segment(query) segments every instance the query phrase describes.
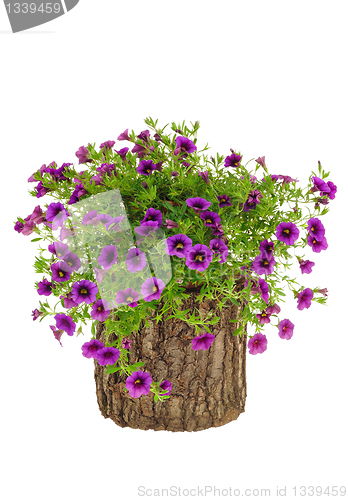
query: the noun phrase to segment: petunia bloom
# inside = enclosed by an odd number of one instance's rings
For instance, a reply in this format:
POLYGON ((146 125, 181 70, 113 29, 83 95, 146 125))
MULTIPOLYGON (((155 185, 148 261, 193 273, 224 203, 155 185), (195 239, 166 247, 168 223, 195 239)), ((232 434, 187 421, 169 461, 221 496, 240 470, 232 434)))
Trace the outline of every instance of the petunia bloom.
POLYGON ((33 320, 35 321, 36 319, 42 315, 43 315, 43 312, 41 312, 37 309, 36 309, 32 311, 33 320))
POLYGON ((263 196, 259 190, 255 189, 256 190, 253 190, 248 193, 248 197, 245 203, 244 202, 243 210, 244 212, 248 212, 251 210, 255 209, 257 204, 259 204, 263 196))
POLYGON ((117 292, 115 300, 117 304, 127 303, 130 307, 137 307, 138 303, 137 302, 139 299, 139 294, 137 291, 133 290, 134 289, 130 287, 124 290, 120 290, 117 292))
POLYGON ((301 292, 299 293, 298 298, 298 303, 297 308, 300 310, 307 309, 310 307, 312 298, 313 298, 313 292, 310 288, 306 288, 301 292))
POLYGON ((153 222, 157 222, 159 228, 161 226, 163 221, 162 216, 162 212, 161 214, 160 210, 157 210, 151 207, 152 208, 147 209, 144 219, 140 222, 140 225, 142 225, 146 222, 152 221, 153 222))
POLYGON ((46 216, 47 221, 51 221, 53 229, 55 230, 59 227, 62 227, 64 222, 68 217, 69 215, 63 204, 59 202, 55 203, 51 203, 49 206, 48 204, 46 216))
POLYGON ((138 249, 140 248, 131 248, 128 252, 128 254, 125 261, 129 272, 133 273, 137 271, 141 271, 146 265, 146 258, 145 253, 140 250, 138 249))
POLYGON ((205 245, 201 244, 197 244, 189 250, 186 255, 186 261, 185 263, 188 268, 202 272, 208 267, 211 262, 213 257, 213 252, 205 245))
POLYGON ((220 216, 216 213, 211 211, 205 211, 200 213, 200 217, 204 222, 205 226, 214 226, 214 224, 219 223, 221 220, 220 216))
POLYGON ((331 192, 330 188, 327 183, 323 180, 317 177, 313 176, 311 179, 314 185, 311 189, 311 192, 321 191, 322 193, 327 194, 331 192))
POLYGON ((249 353, 253 355, 255 355, 259 353, 263 353, 267 348, 267 340, 266 336, 260 333, 256 333, 253 337, 249 339, 248 343, 249 353))
POLYGON ((266 168, 265 160, 265 156, 261 157, 260 157, 255 160, 256 162, 262 166, 262 168, 266 169, 264 168, 266 168))
POLYGON ((51 325, 50 326, 50 327, 53 332, 55 337, 59 342, 62 347, 62 344, 60 340, 62 335, 65 332, 62 330, 60 330, 55 327, 57 326, 51 325))
POLYGON ((76 156, 79 160, 79 164, 87 163, 92 161, 93 160, 89 159, 89 153, 88 149, 84 146, 81 146, 75 153, 76 156))
POLYGON ((138 167, 137 168, 137 172, 144 175, 150 175, 156 168, 152 160, 141 160, 138 167))
POLYGON ((130 150, 128 149, 130 148, 126 147, 119 150, 120 151, 115 150, 117 154, 119 154, 120 157, 121 155, 122 160, 125 160, 127 153, 130 150))
POLYGON ((154 277, 150 277, 145 280, 141 287, 141 292, 145 301, 147 301, 158 300, 165 286, 164 282, 159 278, 154 277))
POLYGON ((321 241, 317 241, 315 237, 314 237, 309 234, 307 238, 307 242, 309 246, 310 246, 315 253, 320 253, 322 250, 326 250, 328 248, 328 244, 325 236, 323 237, 321 241))
POLYGON ((183 157, 187 157, 187 154, 191 153, 197 150, 197 148, 195 144, 191 140, 187 138, 182 136, 175 137, 175 141, 177 146, 175 150, 174 151, 174 155, 179 155, 181 152, 183 157))
POLYGON ((107 245, 102 249, 101 254, 97 259, 99 264, 105 269, 111 269, 112 265, 117 261, 118 253, 117 255, 117 250, 115 245, 107 245))
POLYGON ((164 395, 169 396, 172 389, 172 386, 170 382, 171 381, 165 380, 164 381, 163 380, 159 386, 159 390, 160 389, 159 393, 162 397, 164 395))
POLYGON ((278 325, 278 334, 280 338, 289 340, 293 335, 294 324, 288 319, 283 319, 285 320, 280 321, 278 325))
POLYGON ((105 147, 106 149, 110 149, 115 145, 115 141, 106 141, 100 145, 100 149, 104 148, 105 147))
POLYGON ((219 238, 215 238, 217 239, 212 239, 209 244, 210 248, 213 252, 214 253, 218 253, 222 256, 221 257, 219 261, 220 264, 226 262, 229 251, 227 245, 219 238))
POLYGON ((212 203, 201 197, 193 197, 195 198, 190 198, 186 199, 186 203, 189 207, 193 208, 198 211, 203 210, 207 210, 210 206, 211 204, 212 203))
POLYGON ((112 347, 103 347, 105 348, 98 349, 95 354, 95 358, 101 366, 110 365, 112 365, 116 363, 120 355, 120 353, 119 349, 112 347))
POLYGON ((242 157, 241 156, 234 153, 230 154, 232 155, 226 157, 225 159, 224 166, 227 167, 235 167, 233 168, 240 166, 240 161, 242 157))
POLYGON ((76 328, 76 324, 72 319, 71 317, 64 314, 65 313, 55 314, 54 318, 56 321, 56 327, 61 330, 65 331, 71 337, 74 333, 76 328))
POLYGON ((74 283, 72 289, 72 295, 73 299, 77 304, 81 304, 83 301, 87 304, 91 304, 96 300, 96 296, 98 292, 97 286, 92 282, 88 280, 83 280, 74 283))
POLYGON ((210 184, 209 175, 209 171, 207 170, 208 171, 204 171, 198 172, 198 174, 206 184, 210 184))
POLYGON ((109 304, 106 300, 102 299, 98 299, 93 305, 92 308, 91 313, 90 313, 93 320, 104 321, 107 319, 110 313, 110 309, 109 304))
POLYGON ((186 257, 187 253, 192 247, 192 240, 184 234, 177 234, 167 238, 166 243, 165 252, 169 255, 176 255, 177 257, 184 258, 186 257))
POLYGON ((329 181, 328 180, 327 185, 330 189, 330 192, 328 193, 321 192, 320 195, 323 196, 324 194, 328 194, 328 195, 331 200, 335 199, 335 196, 337 192, 337 187, 333 182, 329 181))
POLYGON ((79 305, 73 300, 72 296, 72 292, 69 292, 66 296, 62 295, 59 298, 64 300, 64 307, 68 309, 71 308, 76 307, 79 305))
POLYGON ((271 259, 273 256, 274 246, 274 242, 269 241, 266 239, 265 239, 260 243, 259 248, 261 256, 266 258, 267 259, 271 259))
POLYGON ((315 264, 315 263, 309 260, 305 260, 299 259, 299 262, 302 275, 303 274, 309 274, 312 272, 312 268, 315 264))
POLYGON ((207 350, 211 345, 215 339, 214 335, 207 332, 199 336, 195 337, 192 341, 192 349, 195 350, 207 350))
POLYGON ((146 222, 143 222, 140 227, 135 227, 134 230, 136 233, 141 235, 146 236, 155 231, 158 229, 158 223, 154 221, 150 221, 146 222))
POLYGON ((222 196, 217 196, 217 197, 219 201, 219 208, 222 208, 226 206, 230 206, 232 205, 230 197, 226 195, 220 195, 222 196))
POLYGON ((145 395, 149 394, 152 381, 152 377, 148 372, 144 372, 140 370, 135 372, 134 372, 128 377, 127 377, 125 386, 128 391, 130 396, 136 398, 140 397, 141 395, 145 395))
POLYGON ((57 242, 54 242, 48 246, 48 250, 52 253, 57 256, 58 259, 63 259, 69 252, 69 247, 68 245, 61 242, 55 241, 57 242))
POLYGON ((38 283, 38 294, 47 296, 51 295, 52 291, 52 288, 56 288, 55 287, 52 282, 48 282, 48 281, 45 277, 43 281, 38 283))
POLYGON ((179 227, 179 224, 169 219, 167 219, 165 220, 167 228, 170 229, 176 228, 179 227))
POLYGON ((15 230, 19 233, 21 233, 23 229, 24 225, 24 224, 18 221, 17 221, 14 227, 14 231, 15 230))
POLYGON ((79 258, 75 253, 71 252, 68 253, 68 254, 64 256, 63 260, 69 267, 71 272, 79 270, 81 266, 81 262, 79 258))
POLYGON ((266 309, 266 313, 270 315, 275 314, 280 314, 278 313, 282 310, 281 309, 275 302, 273 305, 267 307, 266 309))
POLYGON ((317 241, 321 241, 325 235, 325 229, 321 221, 317 218, 312 217, 308 220, 307 224, 307 228, 309 232, 310 235, 314 237, 317 241))
POLYGON ((130 138, 128 134, 128 129, 127 129, 117 137, 117 140, 121 141, 125 140, 130 141, 130 138))
POLYGON ((298 239, 299 235, 299 230, 295 224, 291 222, 282 222, 277 226, 276 231, 276 236, 278 240, 283 242, 287 244, 288 245, 293 245, 296 240, 298 239))
POLYGON ((83 356, 87 358, 92 358, 96 359, 96 355, 98 351, 104 348, 105 346, 102 342, 97 339, 92 339, 92 340, 83 344, 81 348, 83 356))
POLYGON ((52 280, 56 281, 57 282, 62 282, 67 281, 70 279, 71 275, 71 270, 69 266, 63 261, 58 262, 51 265, 52 276, 52 280))
POLYGON ((271 323, 270 322, 270 314, 265 310, 264 309, 261 313, 257 314, 256 315, 256 316, 259 320, 260 325, 265 324, 271 323))
POLYGON ((271 274, 274 270, 275 260, 273 256, 269 259, 268 259, 260 254, 256 257, 252 263, 251 268, 253 271, 260 275, 263 274, 267 275, 271 274))
POLYGON ((123 339, 122 340, 122 347, 125 349, 129 349, 132 342, 133 341, 125 338, 123 339))

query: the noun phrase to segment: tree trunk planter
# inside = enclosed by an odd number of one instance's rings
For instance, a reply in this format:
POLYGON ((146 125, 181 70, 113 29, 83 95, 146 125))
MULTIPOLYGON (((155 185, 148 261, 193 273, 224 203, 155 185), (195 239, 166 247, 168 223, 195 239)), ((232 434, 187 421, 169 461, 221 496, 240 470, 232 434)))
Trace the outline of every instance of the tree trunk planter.
MULTIPOLYGON (((156 383, 162 378, 170 381, 172 385, 170 399, 155 404, 153 392, 139 398, 130 398, 128 391, 124 391, 126 376, 118 373, 106 374, 106 368, 94 360, 97 401, 102 415, 113 420, 119 426, 146 430, 189 431, 198 431, 227 424, 244 412, 246 395, 246 353, 247 335, 233 337, 233 333, 240 323, 231 323, 228 319, 238 319, 242 305, 238 307, 228 300, 220 313, 217 300, 204 299, 200 305, 197 297, 198 289, 189 284, 185 290, 191 295, 180 307, 181 311, 190 308, 191 313, 198 307, 204 319, 211 309, 220 317, 220 322, 210 327, 216 339, 208 350, 193 351, 191 340, 197 335, 194 327, 174 317, 157 323, 151 318, 156 315, 154 310, 148 320, 151 326, 147 328, 143 319, 139 331, 129 336, 132 340, 129 358, 131 364, 140 361, 145 363, 141 370, 149 372, 156 383)), ((103 323, 98 323, 96 330, 96 339, 106 342, 103 323)), ((243 288, 244 280, 237 283, 237 290, 243 288)), ((110 343, 116 340, 115 333, 109 336, 110 343)), ((168 315, 173 313, 169 310, 168 315)))

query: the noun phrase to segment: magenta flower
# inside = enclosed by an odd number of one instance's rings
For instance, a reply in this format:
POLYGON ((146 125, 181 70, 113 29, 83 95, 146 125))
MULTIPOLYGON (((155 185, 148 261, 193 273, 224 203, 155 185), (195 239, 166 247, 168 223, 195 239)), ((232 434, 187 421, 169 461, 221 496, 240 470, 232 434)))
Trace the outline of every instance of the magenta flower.
POLYGON ((76 323, 73 321, 71 317, 64 314, 65 313, 55 314, 54 318, 56 321, 56 327, 61 330, 65 331, 69 336, 72 336, 75 331, 76 327, 76 323))
POLYGON ((52 253, 57 256, 58 259, 64 259, 64 258, 69 252, 69 247, 68 245, 61 242, 54 242, 48 246, 48 250, 52 253))
POLYGON ((15 230, 19 233, 21 233, 23 229, 24 225, 24 224, 18 221, 17 221, 14 227, 14 231, 15 230))
POLYGON ((251 268, 255 272, 260 275, 263 274, 267 275, 271 274, 274 270, 275 260, 273 256, 269 259, 268 259, 260 254, 256 257, 252 263, 251 268))
POLYGON ((151 207, 147 210, 144 218, 140 223, 140 225, 142 225, 146 222, 152 221, 153 222, 157 222, 159 228, 161 226, 163 221, 162 218, 162 212, 161 214, 160 210, 157 210, 151 207))
POLYGON ((215 336, 207 332, 199 336, 195 337, 192 341, 192 349, 195 350, 207 350, 211 345, 215 339, 215 336))
POLYGON ((149 189, 149 187, 147 183, 145 182, 147 181, 144 181, 141 183, 142 185, 145 189, 149 189))
POLYGON ((287 182, 287 184, 291 182, 299 182, 298 180, 294 179, 291 177, 287 175, 286 176, 280 175, 278 175, 278 178, 282 180, 283 180, 282 186, 284 186, 287 182))
POLYGON ((75 154, 79 160, 79 164, 87 163, 88 162, 93 161, 89 159, 89 154, 88 150, 85 146, 81 146, 75 153, 75 154))
POLYGON ((164 381, 163 380, 159 386, 159 390, 160 389, 159 393, 162 397, 164 395, 169 396, 172 389, 172 386, 170 382, 171 381, 165 380, 164 381))
POLYGON ((100 145, 100 149, 104 148, 105 147, 106 149, 110 149, 115 145, 115 141, 106 141, 100 145))
POLYGON ((282 222, 277 226, 276 231, 276 236, 278 240, 283 242, 287 244, 288 245, 293 245, 296 240, 298 239, 299 235, 299 230, 295 224, 291 222, 282 222))
POLYGON ((220 195, 222 196, 217 196, 217 197, 219 201, 219 208, 222 208, 226 206, 230 206, 232 205, 230 197, 229 197, 226 195, 220 195))
POLYGON ((50 189, 43 186, 43 184, 41 180, 35 188, 37 192, 36 197, 38 198, 42 197, 50 191, 50 189))
MULTIPOLYGON (((261 278, 258 278, 257 282, 256 280, 252 278, 251 280, 252 284, 250 292, 254 295, 261 292, 261 296, 263 300, 267 303, 268 303, 269 297, 269 287, 267 282, 261 278)), ((244 287, 248 287, 249 280, 247 280, 244 285, 244 287)))
POLYGON ((96 296, 98 292, 97 286, 92 282, 88 280, 83 280, 74 283, 72 289, 72 295, 73 299, 77 304, 81 304, 83 301, 87 304, 91 304, 96 300, 96 296))
POLYGON ((127 129, 117 137, 117 140, 121 141, 125 140, 130 141, 130 138, 128 134, 128 129, 127 129))
POLYGON ((266 336, 260 333, 256 333, 253 337, 249 339, 248 343, 249 353, 253 355, 255 355, 259 353, 263 353, 267 348, 267 340, 266 336))
POLYGON ((103 299, 99 299, 93 304, 92 308, 91 313, 90 313, 93 320, 97 320, 101 322, 106 320, 108 317, 110 313, 110 307, 109 303, 105 300, 103 299))
POLYGON ((315 264, 315 263, 309 260, 302 261, 304 260, 300 259, 299 258, 299 262, 302 275, 303 274, 309 274, 312 272, 312 268, 315 264))
POLYGON ((280 338, 289 340, 293 335, 294 324, 288 319, 283 319, 285 320, 280 321, 278 325, 278 334, 280 338))
POLYGON ((129 349, 132 342, 133 341, 125 338, 123 339, 122 340, 122 347, 125 349, 129 349))
POLYGON ((197 150, 197 148, 195 144, 191 140, 187 138, 182 136, 175 137, 175 141, 177 146, 175 150, 174 151, 174 155, 179 155, 181 152, 183 157, 187 157, 187 154, 191 153, 197 150))
POLYGON ((337 191, 337 187, 333 182, 330 181, 326 183, 328 184, 326 185, 330 188, 330 192, 328 193, 321 192, 320 195, 323 196, 324 194, 328 194, 328 195, 331 200, 335 199, 335 196, 337 191))
POLYGON ((186 261, 185 263, 188 268, 202 272, 208 267, 212 260, 213 256, 213 252, 205 245, 201 244, 197 244, 189 250, 186 255, 186 261))
POLYGON ((207 170, 208 171, 204 171, 198 172, 198 174, 206 184, 209 184, 210 183, 209 176, 209 171, 207 170))
POLYGON ((92 339, 92 340, 83 344, 81 348, 83 356, 87 358, 92 358, 96 359, 96 353, 100 350, 104 348, 105 346, 102 342, 96 339, 92 339))
POLYGON ((255 209, 257 204, 259 204, 263 196, 259 190, 255 189, 256 190, 253 190, 248 193, 248 197, 245 203, 244 202, 243 210, 244 212, 248 212, 253 209, 255 209))
POLYGON ((321 241, 317 241, 315 237, 313 237, 309 234, 307 238, 307 242, 309 246, 310 246, 315 253, 319 253, 323 250, 325 250, 328 248, 328 244, 325 236, 323 237, 321 241))
POLYGON ((130 150, 128 149, 130 148, 126 147, 119 150, 120 151, 115 150, 117 154, 119 154, 121 156, 122 160, 125 160, 126 158, 127 152, 130 150))
POLYGON ((69 267, 71 272, 79 270, 81 266, 81 262, 79 258, 75 253, 69 252, 68 254, 64 256, 63 260, 69 267))
POLYGON ((131 307, 137 307, 138 303, 137 302, 139 299, 139 294, 137 291, 133 290, 134 289, 130 287, 124 290, 119 290, 116 295, 116 303, 119 304, 125 303, 129 305, 131 307))
POLYGON ((270 314, 263 310, 261 313, 257 314, 256 315, 256 316, 259 320, 260 325, 265 324, 271 323, 270 322, 270 314))
POLYGON ((224 166, 227 167, 235 167, 233 168, 240 166, 240 161, 242 157, 241 156, 234 153, 230 154, 232 155, 226 157, 225 160, 224 166))
POLYGON ((184 258, 186 257, 187 253, 192 247, 192 240, 184 234, 177 234, 167 238, 166 243, 165 252, 169 255, 176 255, 177 257, 184 258))
POLYGON ((97 350, 95 354, 95 358, 101 366, 110 365, 112 365, 116 363, 119 358, 120 354, 120 353, 119 349, 112 347, 104 347, 102 348, 97 350))
POLYGON ((60 261, 60 262, 52 264, 51 267, 52 275, 52 279, 57 282, 62 282, 67 281, 70 279, 71 275, 71 270, 69 266, 63 261, 60 261))
POLYGON ((98 283, 101 283, 106 273, 107 275, 108 271, 109 270, 101 270, 97 268, 94 267, 93 269, 95 273, 96 279, 98 283))
POLYGON ((273 256, 274 247, 274 243, 265 239, 260 243, 260 244, 259 248, 261 256, 266 258, 267 259, 271 259, 273 256))
POLYGON ((55 287, 52 282, 48 282, 48 281, 45 277, 43 281, 38 283, 38 294, 47 296, 51 295, 52 291, 52 288, 56 288, 55 287))
POLYGON ((125 261, 129 272, 133 273, 137 271, 141 271, 146 265, 146 257, 144 253, 145 252, 143 252, 137 248, 131 248, 128 252, 128 254, 125 261))
POLYGON ((137 172, 144 175, 150 175, 156 168, 152 160, 141 160, 138 167, 137 168, 137 172))
POLYGON ((98 212, 96 210, 92 210, 85 214, 81 222, 81 225, 95 225, 99 224, 98 216, 98 212))
POLYGON ((66 296, 62 295, 58 298, 63 299, 64 299, 64 307, 68 309, 75 307, 79 306, 78 305, 72 298, 72 292, 69 292, 66 296))
POLYGON ((135 227, 134 230, 136 233, 141 235, 146 236, 155 231, 158 227, 158 223, 154 221, 149 221, 147 222, 143 222, 141 226, 139 227, 135 227))
POLYGON ((321 221, 317 218, 312 218, 308 220, 307 224, 307 228, 311 236, 313 236, 317 241, 321 241, 325 235, 325 229, 321 221))
POLYGON ((35 224, 39 224, 45 221, 46 221, 45 215, 44 214, 40 206, 38 206, 40 205, 36 206, 34 210, 30 216, 30 221, 34 222, 35 224))
POLYGON ((41 312, 37 309, 36 309, 32 311, 33 321, 34 321, 39 317, 44 314, 42 313, 44 312, 41 312))
POLYGON ((166 225, 168 229, 171 229, 179 227, 179 224, 169 219, 164 220, 166 221, 166 225))
POLYGON ((131 397, 137 398, 141 396, 141 395, 145 395, 149 394, 152 381, 152 378, 149 373, 140 370, 135 372, 134 372, 128 377, 127 377, 125 386, 128 390, 131 397))
POLYGON ((205 211, 200 213, 200 217, 204 222, 205 226, 211 227, 215 225, 213 224, 219 223, 221 220, 220 216, 216 213, 211 211, 205 211))
POLYGON ((47 221, 51 221, 53 229, 56 230, 58 227, 62 227, 64 222, 68 217, 69 215, 67 211, 64 207, 64 205, 59 202, 55 203, 51 203, 47 208, 47 212, 46 217, 47 221))
POLYGON ((227 257, 229 252, 227 245, 220 239, 221 238, 211 239, 209 245, 214 254, 218 252, 221 256, 219 263, 221 264, 227 261, 227 257))
POLYGON ((300 310, 307 309, 309 308, 311 304, 311 300, 313 299, 313 291, 309 288, 305 288, 303 291, 298 294, 298 303, 297 308, 300 310))
POLYGON ((165 286, 165 285, 161 279, 155 277, 151 277, 147 279, 144 282, 141 287, 141 292, 145 301, 147 301, 158 300, 165 286))
POLYGON ((124 216, 117 216, 119 217, 111 218, 105 225, 106 229, 111 230, 116 230, 116 232, 122 232, 122 230, 120 227, 120 223, 124 218, 124 216))
POLYGON ((255 160, 256 162, 262 166, 262 168, 266 169, 264 168, 266 168, 265 160, 265 156, 261 157, 260 157, 255 160))
POLYGON ((60 340, 63 333, 64 333, 63 330, 60 330, 55 327, 57 326, 51 325, 50 326, 50 327, 53 332, 55 337, 59 342, 62 347, 62 344, 60 340))
POLYGON ((275 314, 280 314, 278 313, 282 310, 281 309, 275 302, 272 306, 268 306, 266 309, 266 313, 270 315, 275 314))
POLYGON ((101 254, 97 259, 99 264, 105 269, 111 269, 112 265, 116 262, 118 254, 117 255, 117 250, 115 245, 107 245, 102 249, 101 254))
POLYGON ((312 179, 311 179, 314 185, 311 189, 311 191, 312 193, 318 191, 320 191, 325 194, 329 194, 331 190, 329 186, 321 179, 317 177, 313 176, 312 179))
POLYGON ((205 199, 200 197, 196 197, 194 198, 189 198, 186 200, 186 204, 190 207, 193 208, 198 211, 202 210, 206 210, 210 207, 211 203, 205 199))
POLYGON ((24 225, 21 231, 22 234, 25 235, 29 235, 33 233, 36 227, 35 223, 33 221, 27 220, 24 225))
POLYGON ((216 222, 212 227, 212 234, 221 238, 223 236, 224 232, 223 228, 220 222, 216 222))

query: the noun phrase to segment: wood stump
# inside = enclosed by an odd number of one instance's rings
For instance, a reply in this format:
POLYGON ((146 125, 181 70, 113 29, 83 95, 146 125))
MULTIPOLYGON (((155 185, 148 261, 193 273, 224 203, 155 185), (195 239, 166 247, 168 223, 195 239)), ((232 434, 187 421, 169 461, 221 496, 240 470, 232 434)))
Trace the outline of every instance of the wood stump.
MULTIPOLYGON (((198 431, 227 424, 244 412, 246 395, 246 356, 247 334, 232 336, 239 323, 231 323, 228 319, 238 319, 243 305, 236 306, 228 299, 220 313, 217 300, 204 298, 200 305, 197 296, 199 289, 187 288, 190 297, 179 306, 181 311, 190 308, 191 314, 199 309, 203 319, 211 309, 221 319, 218 323, 209 327, 216 338, 209 349, 196 351, 192 349, 192 340, 196 335, 195 328, 176 318, 163 318, 158 324, 152 319, 155 314, 154 309, 147 321, 151 324, 147 328, 143 319, 138 331, 127 337, 132 340, 129 358, 130 365, 140 360, 146 364, 140 370, 149 372, 154 382, 158 382, 161 378, 169 380, 173 386, 169 400, 154 402, 154 393, 136 398, 130 397, 128 391, 124 391, 126 376, 118 373, 106 374, 106 368, 94 360, 97 401, 102 415, 113 420, 118 426, 144 430, 191 431, 198 431)), ((106 342, 103 323, 98 323, 96 330, 96 339, 106 342)), ((117 340, 113 332, 109 338, 110 343, 117 340)), ((238 289, 243 288, 244 280, 237 285, 238 289)), ((166 316, 173 314, 170 309, 166 316)), ((201 334, 206 331, 201 328, 201 334)))

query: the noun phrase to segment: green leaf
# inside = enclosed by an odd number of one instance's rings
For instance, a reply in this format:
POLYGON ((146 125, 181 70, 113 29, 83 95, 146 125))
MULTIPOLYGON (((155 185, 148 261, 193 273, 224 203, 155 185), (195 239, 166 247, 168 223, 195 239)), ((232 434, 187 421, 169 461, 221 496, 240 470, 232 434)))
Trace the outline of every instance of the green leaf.
POLYGON ((31 240, 31 242, 35 242, 43 239, 39 237, 40 238, 35 238, 31 240))
POLYGON ((116 365, 109 365, 107 368, 105 373, 108 374, 114 373, 122 369, 120 368, 122 367, 116 367, 116 365))
POLYGON ((165 206, 169 209, 170 209, 175 215, 176 211, 172 205, 165 200, 164 201, 165 206))

